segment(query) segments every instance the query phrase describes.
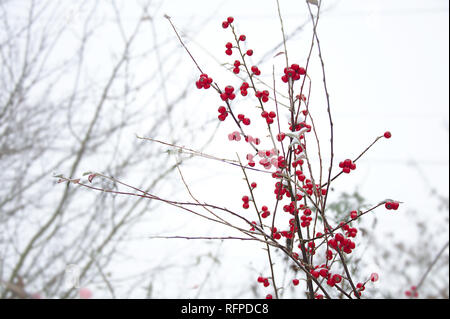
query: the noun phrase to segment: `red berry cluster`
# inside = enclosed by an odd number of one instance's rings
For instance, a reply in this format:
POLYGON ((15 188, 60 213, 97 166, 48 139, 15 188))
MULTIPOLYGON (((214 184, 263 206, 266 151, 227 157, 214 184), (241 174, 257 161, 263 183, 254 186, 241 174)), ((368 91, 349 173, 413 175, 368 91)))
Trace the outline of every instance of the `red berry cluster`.
POLYGON ((331 260, 333 259, 333 255, 332 251, 328 249, 326 253, 326 256, 327 260, 331 260))
POLYGON ((334 287, 334 286, 342 281, 342 276, 338 274, 331 275, 333 274, 329 273, 328 272, 327 280, 327 284, 332 287, 334 287))
POLYGON ((233 46, 231 42, 227 42, 225 45, 226 48, 225 53, 228 55, 232 55, 232 50, 233 46))
MULTIPOLYGON (((365 290, 365 284, 363 283, 357 283, 356 288, 358 295, 361 296, 361 292, 365 290)), ((353 294, 356 296, 356 293, 353 294)))
POLYGON ((228 28, 228 27, 234 20, 234 18, 233 17, 229 17, 224 21, 222 22, 222 26, 224 29, 228 28))
MULTIPOLYGON (((313 241, 309 241, 311 242, 308 242, 308 250, 307 250, 310 255, 314 255, 315 253, 315 243, 313 241)), ((300 247, 299 247, 300 249, 302 248, 300 247)))
POLYGON ((265 90, 264 91, 260 92, 262 91, 257 91, 255 92, 255 96, 259 99, 264 103, 265 103, 269 100, 268 95, 269 97, 269 91, 265 90))
POLYGON ((220 96, 223 101, 232 100, 236 97, 234 93, 234 89, 233 87, 229 85, 230 86, 226 86, 224 92, 220 94, 220 96))
POLYGON ((285 68, 284 70, 284 74, 281 78, 284 83, 285 81, 285 83, 289 81, 289 78, 292 78, 294 82, 295 81, 300 79, 300 76, 306 74, 306 70, 302 67, 301 67, 297 64, 292 64, 289 68, 285 68))
POLYGON ((248 196, 246 195, 242 197, 243 204, 243 208, 246 209, 250 208, 249 207, 249 200, 250 200, 248 196))
POLYGON ((323 264, 319 266, 315 266, 310 272, 313 277, 317 279, 320 276, 324 278, 326 278, 329 276, 329 272, 328 268, 326 264, 323 264))
POLYGON ((220 106, 218 109, 219 115, 218 114, 218 118, 220 121, 224 121, 228 115, 228 113, 225 107, 224 106, 220 106))
POLYGON ((240 132, 236 131, 233 132, 228 135, 228 139, 231 141, 235 141, 234 140, 239 142, 241 140, 241 136, 240 132))
POLYGON ((279 233, 281 232, 278 232, 276 227, 273 227, 272 232, 272 236, 273 238, 278 240, 282 238, 280 237, 283 236, 279 233))
POLYGON ((303 186, 307 194, 311 196, 313 193, 313 191, 314 185, 310 179, 306 179, 303 186))
POLYGON ((411 286, 410 290, 407 290, 405 293, 406 296, 408 297, 412 297, 416 298, 418 297, 418 293, 417 288, 416 286, 411 286))
MULTIPOLYGON (((299 131, 304 128, 307 128, 306 132, 310 132, 312 128, 311 125, 308 124, 304 122, 301 122, 295 125, 295 130, 293 130, 292 124, 290 122, 289 125, 289 129, 290 131, 299 131)), ((302 136, 301 138, 303 138, 302 136)))
POLYGON ((301 222, 300 226, 304 228, 310 226, 310 222, 312 221, 312 217, 310 216, 312 212, 311 211, 309 208, 307 208, 303 210, 303 214, 300 218, 302 222, 301 222))
POLYGON ((281 133, 277 134, 277 141, 282 142, 284 139, 286 135, 284 134, 286 133, 281 133))
POLYGON ((246 118, 244 114, 239 114, 238 117, 239 121, 240 121, 245 125, 247 126, 250 125, 251 122, 249 118, 246 118))
POLYGON ((240 68, 239 68, 241 64, 239 60, 235 60, 234 64, 233 73, 238 74, 239 74, 240 70, 240 68))
MULTIPOLYGON (((267 124, 271 125, 274 121, 274 118, 276 118, 276 113, 272 111, 268 112, 267 111, 263 111, 261 114, 262 117, 265 118, 267 124)), ((263 96, 263 103, 264 101, 264 97, 266 96, 263 96)))
POLYGON ((355 238, 357 233, 357 229, 349 226, 348 224, 344 224, 344 222, 341 222, 340 225, 346 232, 345 234, 347 237, 351 237, 355 238))
POLYGON ((257 279, 258 283, 261 283, 265 286, 263 287, 268 287, 270 284, 268 278, 265 278, 261 276, 260 275, 257 279))
POLYGON ((213 79, 207 76, 209 75, 205 74, 201 74, 199 79, 200 80, 196 81, 196 85, 198 89, 205 88, 203 89, 208 89, 213 81, 213 79))
POLYGON ((399 207, 399 202, 391 202, 389 201, 385 203, 385 208, 389 210, 397 210, 399 207))
POLYGON ((274 194, 276 195, 276 199, 278 200, 282 200, 284 195, 288 197, 291 197, 291 195, 289 191, 286 186, 283 185, 282 182, 277 182, 275 183, 275 187, 274 194))
POLYGON ((339 167, 343 169, 342 170, 343 172, 349 174, 351 170, 355 170, 356 168, 356 164, 351 161, 353 160, 347 159, 344 161, 339 163, 339 167))
POLYGON ((257 66, 253 66, 251 67, 251 71, 252 71, 254 75, 260 75, 261 73, 261 72, 257 66))
POLYGON ((329 240, 328 242, 329 246, 336 250, 337 250, 339 246, 339 249, 343 251, 347 254, 350 254, 355 247, 355 243, 348 238, 345 238, 343 234, 339 233, 337 233, 334 237, 334 238, 329 240))
POLYGON ((249 143, 255 143, 253 144, 258 145, 260 144, 260 140, 259 138, 255 138, 249 135, 248 134, 245 138, 245 141, 249 143))
POLYGON ((261 217, 264 218, 268 218, 266 217, 270 216, 270 211, 269 211, 267 206, 262 206, 261 210, 262 208, 261 217))
POLYGON ((242 96, 246 96, 247 94, 247 89, 249 88, 249 84, 247 82, 243 82, 241 86, 240 87, 240 91, 242 96))

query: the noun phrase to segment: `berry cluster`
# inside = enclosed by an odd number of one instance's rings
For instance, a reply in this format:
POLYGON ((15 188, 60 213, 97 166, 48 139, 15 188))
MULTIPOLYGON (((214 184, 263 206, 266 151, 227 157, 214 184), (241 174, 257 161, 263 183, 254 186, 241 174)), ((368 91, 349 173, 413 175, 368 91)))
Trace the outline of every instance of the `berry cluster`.
POLYGON ((222 22, 222 26, 224 29, 228 28, 228 27, 232 22, 233 24, 234 19, 233 17, 229 17, 224 21, 222 22))
POLYGON ((268 96, 269 98, 269 91, 265 90, 264 91, 260 92, 262 91, 257 91, 255 92, 255 96, 259 99, 264 103, 265 103, 269 100, 268 96))
POLYGON ((243 204, 243 208, 246 209, 250 208, 249 207, 249 201, 250 201, 249 197, 246 195, 242 197, 243 204))
POLYGON ((320 276, 324 278, 328 278, 329 274, 330 276, 328 268, 326 264, 323 264, 319 266, 315 266, 310 272, 313 277, 317 279, 320 276))
POLYGON ((234 88, 231 86, 229 85, 225 87, 224 92, 219 95, 223 101, 232 100, 237 96, 232 92, 234 92, 234 88))
POLYGON ((240 91, 242 96, 246 96, 248 92, 247 91, 248 87, 249 89, 249 84, 247 82, 243 82, 241 86, 240 87, 240 91))
POLYGON ((281 78, 281 80, 285 83, 286 83, 291 79, 294 81, 299 80, 301 75, 305 75, 306 74, 306 70, 302 67, 301 67, 297 64, 293 64, 289 67, 284 69, 284 74, 281 78))
POLYGON ((356 247, 355 243, 348 238, 345 238, 344 234, 338 233, 334 236, 334 238, 329 240, 328 242, 329 246, 333 248, 335 250, 339 249, 338 248, 347 254, 350 254, 355 247, 356 247))
POLYGON ((249 118, 246 118, 244 114, 239 114, 238 117, 239 121, 240 121, 245 125, 247 126, 250 125, 251 122, 249 118))
POLYGON ((357 233, 357 229, 349 226, 348 224, 344 224, 344 222, 341 222, 340 225, 346 232, 345 234, 347 237, 351 237, 355 238, 357 233))
POLYGON ((219 115, 218 114, 218 118, 220 121, 224 121, 228 115, 228 113, 225 107, 224 106, 220 106, 218 109, 219 115))
POLYGON ((261 72, 257 66, 253 66, 252 65, 251 70, 254 75, 260 75, 261 73, 261 72))
POLYGON ((240 141, 241 139, 241 137, 240 132, 236 131, 233 132, 228 135, 228 139, 231 141, 235 140, 236 141, 240 141))
POLYGON ((270 216, 270 211, 269 211, 267 206, 263 205, 261 209, 262 209, 261 216, 263 218, 268 218, 266 217, 270 216))
POLYGON ((333 274, 329 273, 328 272, 327 281, 327 285, 331 286, 329 287, 334 287, 334 286, 342 281, 342 276, 338 274, 331 275, 333 274))
POLYGON ((418 293, 417 288, 416 286, 411 286, 409 291, 408 289, 405 293, 406 296, 409 297, 417 298, 418 297, 418 293))
POLYGON ((351 170, 355 170, 356 168, 356 164, 351 161, 353 160, 347 159, 344 161, 339 163, 339 167, 342 168, 342 172, 349 174, 351 170))
POLYGON ((232 52, 233 44, 231 42, 227 42, 225 45, 226 48, 225 53, 228 55, 232 55, 233 51, 232 52))
POLYGON ((385 208, 389 210, 397 210, 399 207, 399 202, 393 202, 389 201, 385 203, 385 208))
MULTIPOLYGON (((356 288, 358 295, 361 296, 361 292, 365 290, 365 284, 363 283, 357 283, 356 288)), ((355 292, 354 295, 356 296, 355 292)))
POLYGON ((267 124, 271 125, 274 121, 274 118, 276 118, 276 113, 272 111, 268 112, 267 111, 263 111, 261 114, 262 117, 265 118, 267 124))
POLYGON ((307 208, 303 210, 303 214, 300 218, 302 222, 301 222, 300 226, 304 228, 307 227, 309 227, 312 220, 311 214, 311 210, 308 208, 307 208))
POLYGON ((278 232, 276 227, 273 227, 272 232, 272 237, 277 240, 281 239, 281 235, 282 236, 280 232, 278 232))
POLYGON ((200 89, 202 88, 206 89, 210 88, 211 84, 213 81, 213 79, 206 74, 202 73, 204 74, 201 74, 198 81, 196 81, 196 85, 198 89, 200 89))
POLYGON ((260 144, 260 140, 259 138, 255 138, 249 135, 248 134, 245 138, 245 141, 249 143, 255 143, 253 144, 258 145, 260 144))
POLYGON ((239 74, 240 70, 240 68, 239 68, 241 64, 239 60, 235 60, 234 64, 233 73, 238 74, 239 74))
POLYGON ((267 278, 260 276, 257 279, 258 283, 261 283, 265 286, 263 287, 268 287, 270 284, 268 278, 267 278))

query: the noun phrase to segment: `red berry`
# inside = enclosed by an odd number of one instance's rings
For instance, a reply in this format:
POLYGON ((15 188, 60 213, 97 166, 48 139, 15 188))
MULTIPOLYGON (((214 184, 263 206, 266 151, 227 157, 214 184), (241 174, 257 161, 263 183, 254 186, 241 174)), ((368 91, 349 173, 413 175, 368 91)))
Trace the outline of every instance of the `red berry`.
POLYGON ((248 49, 246 53, 248 56, 252 56, 253 54, 253 50, 249 49, 249 51, 248 49))
POLYGON ((228 28, 229 24, 227 21, 223 21, 225 22, 222 22, 222 26, 224 29, 228 28))
POLYGON ((230 94, 234 91, 234 88, 231 86, 226 86, 225 89, 225 93, 230 94))
POLYGON ((245 41, 246 40, 246 36, 244 35, 240 35, 239 40, 241 41, 245 41))
POLYGON ((299 280, 297 279, 293 279, 293 281, 292 281, 294 286, 297 286, 299 284, 299 280))
POLYGON ((266 297, 266 299, 273 299, 272 295, 270 294, 269 293, 266 297))
POLYGON ((227 22, 231 24, 234 20, 234 18, 230 16, 230 17, 227 18, 227 22))
POLYGON ((392 134, 388 131, 387 130, 384 134, 384 137, 388 139, 391 138, 392 134))

